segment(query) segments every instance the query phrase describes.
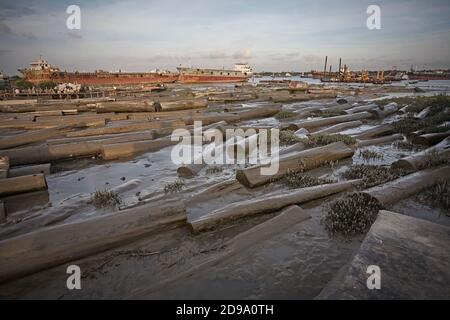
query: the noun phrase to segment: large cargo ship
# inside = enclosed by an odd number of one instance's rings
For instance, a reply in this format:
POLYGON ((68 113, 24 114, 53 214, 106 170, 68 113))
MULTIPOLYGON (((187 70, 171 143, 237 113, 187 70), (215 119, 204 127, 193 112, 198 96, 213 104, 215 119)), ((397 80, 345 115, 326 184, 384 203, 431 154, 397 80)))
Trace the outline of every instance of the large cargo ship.
POLYGON ((26 69, 19 69, 26 80, 36 84, 46 81, 52 81, 58 83, 72 83, 84 85, 121 85, 144 84, 150 84, 173 83, 178 80, 178 73, 164 72, 146 72, 140 73, 118 72, 109 72, 100 70, 95 72, 68 72, 62 71, 57 67, 51 66, 48 62, 41 57, 31 64, 31 67, 26 69))
POLYGON ((178 67, 179 75, 179 81, 183 83, 211 83, 218 82, 222 83, 227 82, 233 83, 240 82, 246 82, 253 74, 253 70, 246 64, 240 63, 235 65, 235 70, 217 69, 194 68, 184 67, 178 67))
POLYGON ((450 80, 450 72, 448 71, 444 71, 438 70, 440 71, 427 71, 409 72, 408 75, 409 79, 412 80, 426 81, 431 80, 450 80))

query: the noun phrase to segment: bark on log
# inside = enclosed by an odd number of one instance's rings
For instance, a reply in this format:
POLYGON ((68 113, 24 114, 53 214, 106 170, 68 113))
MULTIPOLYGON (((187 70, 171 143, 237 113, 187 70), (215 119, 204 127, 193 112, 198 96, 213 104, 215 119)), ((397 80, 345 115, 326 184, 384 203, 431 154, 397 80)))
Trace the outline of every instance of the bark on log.
POLYGON ((0 197, 10 196, 11 195, 47 189, 47 186, 44 174, 35 174, 37 175, 32 175, 16 177, 12 178, 0 179, 0 197))
POLYGON ((267 105, 261 105, 257 107, 255 107, 249 110, 239 112, 235 113, 239 116, 240 121, 245 121, 260 118, 264 118, 273 116, 282 110, 282 106, 279 104, 271 104, 267 105))
POLYGON ((379 119, 384 118, 397 112, 398 110, 398 104, 394 102, 386 105, 382 108, 372 109, 374 110, 369 110, 369 112, 379 119))
POLYGON ((450 131, 446 131, 448 132, 434 133, 424 134, 419 136, 413 137, 411 141, 414 144, 422 145, 427 146, 431 146, 436 144, 442 141, 449 136, 450 136, 450 131))
POLYGON ((132 132, 119 134, 115 134, 92 136, 66 138, 50 139, 46 142, 51 145, 80 142, 87 141, 92 141, 103 140, 105 143, 110 144, 123 142, 127 142, 145 140, 151 140, 155 138, 155 132, 152 130, 146 130, 148 131, 136 132, 132 132))
POLYGON ((378 138, 367 140, 358 140, 357 145, 357 147, 363 147, 367 146, 383 144, 388 143, 399 140, 403 140, 403 135, 399 134, 393 134, 395 135, 386 136, 378 138))
POLYGON ((249 200, 233 203, 222 208, 214 211, 210 214, 189 222, 192 228, 196 233, 210 228, 231 220, 274 211, 278 210, 291 205, 304 203, 310 201, 348 190, 352 189, 354 184, 361 180, 348 181, 311 187, 301 189, 281 194, 268 194, 249 200))
POLYGON ((450 175, 450 166, 445 166, 436 168, 428 169, 411 174, 381 185, 368 189, 363 192, 375 198, 384 206, 389 206, 414 195, 432 186, 439 181, 447 179, 450 175))
MULTIPOLYGON (((59 122, 54 121, 36 122, 20 120, 11 120, 9 121, 5 121, 0 124, 0 129, 19 129, 34 130, 41 129, 52 128, 60 126, 59 122)), ((87 127, 104 126, 107 122, 103 119, 95 119, 89 120, 85 119, 82 119, 63 123, 66 125, 70 125, 76 127, 87 127)))
POLYGON ((202 124, 205 125, 213 124, 214 123, 224 121, 228 123, 233 123, 238 122, 241 120, 239 116, 237 114, 233 113, 224 113, 210 114, 204 113, 206 114, 202 114, 187 116, 182 118, 182 119, 186 125, 191 125, 196 121, 202 121, 202 124))
POLYGON ((431 111, 431 107, 427 107, 424 109, 419 113, 414 117, 422 120, 426 118, 431 111))
POLYGON ((324 118, 320 119, 308 120, 296 123, 298 128, 304 128, 309 130, 320 127, 327 126, 350 121, 366 119, 373 117, 369 112, 360 112, 362 113, 357 113, 349 115, 345 115, 333 117, 324 118))
POLYGON ((0 179, 7 178, 8 176, 10 163, 9 162, 9 158, 6 156, 0 156, 0 179))
POLYGON ((0 149, 6 149, 24 145, 33 143, 38 142, 42 142, 50 138, 60 136, 69 130, 69 128, 65 126, 66 127, 57 127, 26 132, 18 134, 5 137, 0 140, 0 149))
POLYGON ((420 152, 414 154, 396 161, 392 165, 392 167, 397 168, 401 168, 407 170, 417 170, 423 167, 426 167, 428 162, 433 161, 435 157, 441 157, 444 159, 450 157, 450 137, 448 137, 438 144, 432 147, 420 152))
POLYGON ((186 220, 186 215, 184 203, 179 201, 161 202, 148 205, 90 219, 80 222, 65 224, 47 228, 5 240, 0 242, 0 283, 8 281, 55 266, 116 247, 130 243, 139 239, 165 230, 172 229, 185 224, 186 220))
POLYGON ((342 142, 337 142, 324 146, 310 149, 298 152, 298 153, 283 155, 279 157, 279 167, 277 173, 273 175, 265 175, 261 174, 261 169, 269 166, 263 165, 258 165, 236 171, 236 179, 246 186, 251 187, 262 185, 271 181, 282 177, 290 170, 294 171, 309 170, 320 166, 330 161, 335 161, 353 156, 355 149, 342 142))
POLYGON ((331 126, 315 132, 311 133, 311 135, 320 135, 334 133, 340 132, 346 129, 351 128, 362 126, 363 122, 359 120, 355 121, 345 122, 331 126))
POLYGON ((154 101, 144 101, 139 103, 127 102, 100 103, 96 105, 96 112, 100 114, 101 113, 105 113, 114 112, 118 113, 139 112, 155 112, 154 101))
POLYGON ((8 177, 10 178, 22 176, 40 174, 49 175, 51 172, 51 166, 50 162, 45 164, 26 166, 14 167, 9 170, 8 177))

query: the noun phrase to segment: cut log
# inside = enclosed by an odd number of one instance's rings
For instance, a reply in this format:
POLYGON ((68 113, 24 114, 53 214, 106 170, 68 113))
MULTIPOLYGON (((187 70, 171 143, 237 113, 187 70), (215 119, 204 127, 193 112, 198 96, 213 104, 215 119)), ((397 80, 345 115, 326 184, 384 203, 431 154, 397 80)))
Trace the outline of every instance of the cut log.
POLYGON ((433 133, 425 134, 418 136, 412 138, 411 142, 414 144, 422 145, 427 146, 432 146, 442 141, 449 136, 450 136, 450 130, 446 132, 437 133, 433 133))
POLYGON ((24 166, 14 167, 10 168, 8 175, 9 178, 17 177, 22 176, 40 174, 49 175, 51 172, 51 166, 50 162, 45 164, 34 165, 28 166, 24 166))
POLYGON ((353 107, 349 109, 344 110, 344 112, 348 114, 352 114, 360 112, 368 111, 379 108, 377 104, 367 104, 369 105, 365 105, 353 107))
POLYGON ((289 170, 294 171, 309 170, 323 165, 331 161, 339 160, 353 156, 355 149, 342 142, 337 142, 324 146, 310 149, 291 154, 288 154, 280 156, 278 162, 279 167, 277 173, 273 175, 262 175, 262 167, 269 167, 266 165, 258 165, 242 169, 236 170, 236 179, 246 186, 251 188, 257 186, 265 184, 271 181, 283 177, 289 170))
POLYGON ((420 171, 414 173, 375 187, 362 191, 377 199, 384 207, 397 203, 402 200, 406 199, 432 186, 438 182, 450 178, 450 166, 445 166, 443 167, 433 168, 420 171))
POLYGON ((435 157, 441 157, 444 159, 450 157, 450 137, 448 137, 438 144, 423 151, 414 154, 396 161, 391 165, 395 168, 401 168, 407 170, 413 171, 427 166, 428 163, 433 161, 435 157))
POLYGON ((395 135, 386 136, 378 138, 367 140, 358 140, 357 145, 357 147, 362 147, 374 145, 384 144, 393 142, 398 140, 402 140, 404 139, 403 135, 399 134, 393 134, 395 135))
POLYGON ((37 174, 35 175, 21 176, 19 177, 0 179, 0 197, 3 197, 16 194, 29 192, 47 189, 47 186, 44 174, 37 174))
POLYGON ((426 118, 431 111, 431 107, 427 107, 424 109, 419 113, 414 117, 422 120, 426 118))
POLYGON ((186 223, 186 215, 184 202, 174 200, 166 202, 158 202, 117 213, 89 219, 81 222, 70 223, 47 228, 5 240, 0 241, 0 283, 12 280, 55 266, 116 247, 130 243, 144 237, 166 230, 178 227, 186 223))
POLYGON ((394 102, 393 102, 386 105, 382 108, 378 108, 371 110, 369 110, 369 112, 379 119, 384 118, 397 112, 398 110, 398 104, 394 102))
POLYGON ((363 122, 359 120, 354 121, 346 122, 334 125, 315 132, 310 134, 313 135, 320 135, 334 133, 340 132, 346 129, 351 128, 362 126, 363 122))
POLYGON ((104 103, 100 103, 96 105, 96 113, 106 113, 113 112, 117 113, 138 112, 155 112, 154 101, 144 101, 139 103, 127 102, 120 102, 104 103))
POLYGON ((349 115, 345 115, 333 117, 324 118, 320 119, 308 120, 296 123, 298 128, 304 128, 309 130, 320 127, 327 126, 350 121, 366 119, 373 117, 369 112, 360 112, 362 113, 357 113, 349 115))
POLYGON ((245 121, 260 118, 264 118, 273 116, 282 110, 282 108, 281 104, 270 104, 268 105, 261 105, 248 110, 235 113, 239 116, 240 121, 245 121))
POLYGON ((0 149, 6 149, 24 145, 33 143, 38 142, 42 142, 50 138, 55 137, 62 135, 70 129, 65 126, 63 127, 57 127, 26 132, 10 136, 5 137, 0 140, 0 149))
POLYGON ((66 135, 68 137, 78 137, 109 134, 122 133, 141 131, 155 129, 169 129, 184 128, 185 124, 182 120, 172 120, 170 121, 149 121, 126 124, 118 126, 105 127, 103 128, 88 129, 75 132, 71 132, 66 135))
POLYGON ((360 140, 370 139, 374 137, 385 135, 389 134, 394 133, 394 127, 390 124, 385 124, 367 130, 357 134, 353 135, 352 136, 357 139, 360 140))
POLYGON ((155 138, 155 132, 152 130, 146 130, 148 131, 136 132, 132 132, 119 134, 115 134, 92 136, 66 138, 50 139, 46 141, 50 145, 70 143, 89 141, 93 141, 102 140, 105 144, 109 144, 134 141, 151 140, 155 138))
POLYGON ((197 100, 186 100, 170 102, 161 102, 160 105, 160 110, 157 111, 173 111, 184 110, 195 109, 206 108, 208 105, 208 101, 205 99, 199 99, 197 100))
POLYGON ((207 125, 215 123, 224 121, 228 123, 233 123, 238 122, 242 119, 236 114, 232 113, 215 113, 211 114, 205 113, 206 114, 202 114, 187 116, 182 118, 182 119, 187 125, 191 125, 196 121, 201 121, 203 125, 207 125))
POLYGON ((352 189, 354 184, 361 180, 349 181, 304 188, 295 191, 291 191, 280 194, 268 194, 249 200, 233 203, 222 208, 214 211, 210 214, 189 222, 192 228, 195 232, 199 232, 211 228, 228 221, 249 216, 276 211, 291 205, 303 203, 352 189))
POLYGON ((101 149, 102 158, 106 160, 112 160, 131 157, 144 153, 149 152, 154 152, 166 147, 174 145, 178 143, 178 141, 172 141, 170 137, 166 138, 162 138, 149 141, 139 141, 122 143, 110 144, 103 145, 101 149))

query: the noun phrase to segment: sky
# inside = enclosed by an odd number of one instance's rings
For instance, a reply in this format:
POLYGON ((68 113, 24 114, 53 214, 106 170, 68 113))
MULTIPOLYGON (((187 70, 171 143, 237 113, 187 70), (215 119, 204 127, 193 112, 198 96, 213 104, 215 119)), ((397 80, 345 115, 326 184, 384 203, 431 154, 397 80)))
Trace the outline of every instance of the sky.
POLYGON ((178 65, 202 67, 232 68, 235 62, 247 62, 257 71, 306 71, 323 68, 324 58, 328 56, 329 62, 336 70, 340 56, 352 70, 367 69, 408 69, 412 66, 422 68, 450 68, 450 0, 399 0, 381 1, 359 0, 277 0, 136 0, 126 1, 106 0, 74 1, 70 0, 10 1, 0 0, 0 70, 10 75, 17 74, 17 69, 24 67, 41 55, 51 64, 69 71, 92 71, 98 69, 113 71, 149 71, 157 68, 175 70, 178 65), (65 11, 69 5, 78 5, 81 10, 81 30, 70 30, 65 26, 69 14, 65 11), (381 12, 381 30, 369 30, 365 23, 369 16, 366 11, 369 5, 379 5, 381 12))

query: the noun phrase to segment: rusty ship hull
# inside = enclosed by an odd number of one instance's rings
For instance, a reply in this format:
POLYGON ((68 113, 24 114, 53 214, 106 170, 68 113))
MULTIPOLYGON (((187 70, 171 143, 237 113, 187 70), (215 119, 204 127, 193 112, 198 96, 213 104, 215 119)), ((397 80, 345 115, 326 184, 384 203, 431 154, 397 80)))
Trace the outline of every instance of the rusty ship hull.
POLYGON ((238 71, 234 70, 214 69, 188 68, 178 67, 179 75, 178 81, 182 83, 232 83, 247 82, 250 76, 248 74, 238 71))

